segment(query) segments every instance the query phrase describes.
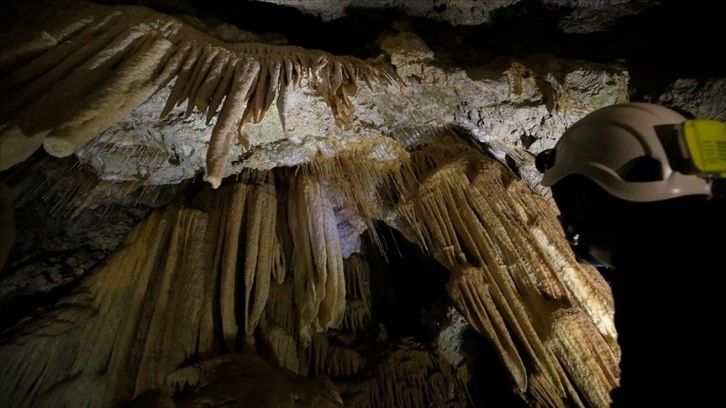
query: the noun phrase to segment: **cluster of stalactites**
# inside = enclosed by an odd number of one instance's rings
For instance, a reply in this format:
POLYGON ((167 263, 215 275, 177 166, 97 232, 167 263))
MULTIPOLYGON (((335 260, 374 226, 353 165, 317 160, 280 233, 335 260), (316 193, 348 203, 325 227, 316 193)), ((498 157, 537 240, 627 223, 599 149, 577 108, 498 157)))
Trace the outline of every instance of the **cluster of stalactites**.
POLYGON ((407 337, 386 353, 377 367, 372 378, 349 387, 354 391, 346 406, 354 408, 391 407, 404 407, 421 408, 435 406, 474 406, 464 381, 466 368, 462 367, 456 370, 421 344, 407 337))
POLYGON ((3 333, 1 377, 12 381, 0 381, 0 393, 6 406, 21 407, 106 406, 118 399, 129 399, 137 393, 164 384, 165 376, 182 362, 216 353, 214 312, 215 292, 215 276, 209 273, 206 239, 209 217, 205 212, 187 208, 171 208, 153 214, 131 232, 125 244, 75 290, 51 308, 3 333))
POLYGON ((455 303, 473 327, 488 338, 498 351, 522 393, 533 394, 555 406, 565 406, 565 400, 573 401, 580 406, 608 406, 609 391, 617 385, 619 351, 612 319, 612 301, 608 286, 595 268, 578 264, 564 240, 555 215, 542 198, 531 193, 502 166, 492 160, 465 153, 452 155, 453 150, 439 152, 435 149, 412 159, 412 167, 422 183, 396 206, 396 211, 417 241, 452 273, 447 288, 455 303))
POLYGON ((174 107, 187 101, 186 116, 195 111, 206 115, 208 124, 216 117, 207 154, 207 179, 216 189, 224 176, 230 150, 235 136, 246 149, 250 146, 245 127, 260 122, 272 103, 276 101, 284 129, 285 89, 303 83, 329 105, 337 125, 349 130, 354 109, 350 98, 357 93, 359 82, 388 84, 396 80, 395 72, 381 60, 368 61, 290 46, 276 46, 257 43, 225 43, 186 25, 177 19, 142 7, 99 5, 82 1, 65 0, 33 12, 40 15, 18 17, 21 22, 2 38, 5 46, 0 61, 0 90, 5 96, 0 104, 0 121, 7 125, 0 132, 0 170, 4 170, 26 159, 42 145, 49 154, 59 157, 68 156, 126 116, 155 93, 176 78, 161 119, 174 107))
MULTIPOLYGON (((346 347, 329 342, 326 332, 320 331, 314 334, 308 339, 301 335, 301 328, 292 322, 298 311, 292 300, 294 288, 293 283, 273 283, 264 319, 260 323, 260 347, 269 350, 269 357, 281 366, 303 375, 316 375, 323 374, 339 380, 361 374, 368 360, 354 347, 346 347)), ((342 322, 335 331, 343 334, 353 342, 359 334, 369 331, 371 322, 371 312, 369 274, 368 266, 364 258, 358 254, 354 254, 343 260, 346 291, 346 305, 356 307, 346 307, 342 322)))
MULTIPOLYGON (((450 271, 449 294, 468 322, 495 346, 521 393, 548 406, 564 406, 566 400, 578 405, 607 406, 609 392, 618 381, 618 352, 612 320, 612 302, 607 284, 595 269, 578 264, 565 241, 552 208, 497 162, 451 140, 447 148, 442 145, 420 149, 398 166, 373 167, 368 156, 346 157, 313 166, 305 171, 244 172, 237 182, 200 192, 191 207, 171 207, 156 212, 129 236, 126 244, 74 292, 46 313, 24 323, 0 350, 8 359, 1 368, 3 377, 16 379, 1 390, 19 407, 30 401, 71 399, 69 405, 98 406, 113 397, 130 397, 143 390, 163 385, 164 376, 186 361, 226 351, 270 349, 276 363, 301 374, 319 373, 341 378, 356 377, 371 363, 353 347, 342 347, 346 340, 371 327, 369 272, 357 255, 344 258, 336 219, 339 201, 350 196, 368 202, 346 203, 369 220, 376 214, 396 214, 383 219, 406 233, 450 271), (341 335, 332 343, 323 333, 333 328, 341 335), (95 391, 79 395, 71 390, 92 386, 95 391), (73 356, 70 370, 65 357, 73 356), (351 173, 357 166, 367 171, 351 173)), ((368 389, 371 402, 426 403, 428 382, 405 393, 396 389, 394 381, 407 381, 392 373, 379 376, 379 384, 368 389)), ((434 363, 424 360, 420 368, 431 371, 434 363)))

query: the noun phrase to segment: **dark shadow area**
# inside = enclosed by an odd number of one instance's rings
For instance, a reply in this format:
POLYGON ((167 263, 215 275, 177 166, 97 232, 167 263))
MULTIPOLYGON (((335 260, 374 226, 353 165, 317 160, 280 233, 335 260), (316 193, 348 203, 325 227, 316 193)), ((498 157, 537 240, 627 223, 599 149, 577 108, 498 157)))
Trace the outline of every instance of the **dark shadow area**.
POLYGON ((719 13, 710 12, 716 5, 714 1, 698 0, 693 1, 673 0, 643 10, 636 14, 620 17, 604 31, 581 34, 567 34, 559 26, 560 21, 572 12, 572 8, 546 6, 536 0, 523 0, 511 6, 496 10, 492 15, 492 22, 474 27, 455 27, 445 23, 416 20, 413 30, 438 54, 444 55, 455 65, 478 65, 505 56, 522 58, 536 54, 550 54, 561 58, 578 59, 602 63, 624 62, 630 72, 634 89, 633 99, 641 99, 647 95, 660 92, 675 79, 686 77, 703 78, 723 75, 726 70, 726 62, 720 57, 726 48, 726 44, 718 39, 723 38, 722 19, 719 13))
POLYGON ((433 335, 423 320, 422 311, 431 308, 433 305, 446 302, 445 284, 448 280, 449 272, 429 255, 424 253, 419 247, 409 242, 397 231, 382 223, 378 223, 376 233, 380 243, 380 249, 386 253, 380 253, 378 243, 366 242, 366 247, 370 248, 368 259, 370 268, 373 311, 372 321, 383 323, 391 340, 396 341, 411 335, 426 344, 434 340, 433 335))
MULTIPOLYGON (((373 256, 369 256, 373 310, 373 322, 383 322, 393 343, 407 336, 413 336, 424 344, 431 345, 435 342, 438 333, 426 316, 439 317, 438 321, 447 324, 447 320, 440 311, 451 305, 445 286, 450 273, 429 254, 424 252, 416 245, 408 241, 398 231, 378 222, 376 232, 385 255, 376 249, 380 247, 370 239, 366 244, 373 256)), ((486 338, 468 325, 457 345, 468 360, 464 363, 472 370, 468 389, 475 407, 524 408, 528 406, 513 390, 514 383, 496 351, 486 338)))
POLYGON ((518 397, 515 391, 515 384, 502 362, 500 357, 488 341, 471 327, 463 333, 462 342, 464 346, 464 350, 472 368, 472 379, 469 384, 469 391, 475 407, 518 408, 525 408, 529 406, 522 398, 518 397))
POLYGON ((162 0, 95 0, 100 3, 147 5, 160 11, 174 13, 196 13, 199 18, 208 17, 236 25, 249 32, 282 34, 291 45, 364 58, 381 55, 377 42, 382 34, 403 29, 413 31, 434 51, 439 62, 455 66, 471 66, 485 64, 497 58, 510 57, 520 58, 540 54, 605 63, 623 62, 631 73, 634 100, 640 100, 660 92, 675 79, 686 77, 703 78, 723 75, 726 70, 726 60, 722 59, 726 46, 723 41, 722 16, 713 9, 719 4, 711 0, 669 0, 657 1, 635 14, 618 17, 602 31, 587 33, 567 33, 560 28, 560 22, 569 17, 575 8, 544 4, 538 0, 524 0, 492 11, 490 22, 475 26, 457 26, 437 20, 406 16, 402 10, 394 8, 374 9, 348 7, 344 17, 329 22, 291 7, 258 1, 234 1, 191 0, 175 3, 162 0))

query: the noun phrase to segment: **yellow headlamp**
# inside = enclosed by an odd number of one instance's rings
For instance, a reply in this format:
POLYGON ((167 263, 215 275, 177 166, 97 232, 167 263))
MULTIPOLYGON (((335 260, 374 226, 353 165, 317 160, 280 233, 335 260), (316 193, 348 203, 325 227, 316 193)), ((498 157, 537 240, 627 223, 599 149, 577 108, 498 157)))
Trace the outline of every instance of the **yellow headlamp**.
POLYGON ((687 120, 682 123, 679 130, 681 145, 681 152, 690 165, 689 173, 715 178, 726 178, 726 123, 715 120, 706 120, 698 119, 696 120, 687 120))

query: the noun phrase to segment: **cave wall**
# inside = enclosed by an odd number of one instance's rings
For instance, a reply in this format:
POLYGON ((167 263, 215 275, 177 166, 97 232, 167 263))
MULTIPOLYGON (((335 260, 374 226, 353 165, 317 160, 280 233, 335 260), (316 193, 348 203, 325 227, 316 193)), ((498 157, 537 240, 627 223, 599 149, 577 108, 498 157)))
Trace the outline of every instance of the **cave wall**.
POLYGON ((594 268, 579 266, 563 240, 552 204, 533 166, 533 154, 553 145, 566 127, 596 108, 631 99, 661 102, 694 116, 723 119, 723 80, 713 53, 703 48, 714 27, 705 23, 679 32, 689 45, 690 58, 673 58, 669 47, 677 14, 686 22, 695 8, 679 2, 623 2, 612 8, 576 2, 438 3, 425 7, 393 2, 377 9, 367 2, 336 3, 335 8, 295 3, 304 13, 269 2, 235 5, 189 2, 137 2, 41 2, 3 6, 0 155, 3 218, 0 305, 8 319, 2 324, 2 386, 14 406, 110 405, 138 398, 195 407, 211 398, 256 399, 261 404, 307 404, 311 406, 466 406, 490 403, 470 387, 503 386, 521 404, 539 406, 607 406, 607 392, 617 384, 617 346, 608 287, 594 268), (390 275, 369 272, 373 252, 388 258, 378 224, 392 228, 446 273, 436 283, 444 297, 422 309, 424 327, 401 334, 375 311, 390 282, 370 292, 370 278, 390 275), (483 375, 470 345, 475 343, 496 355, 496 366, 483 375), (245 384, 271 384, 268 388, 240 386, 251 371, 264 373, 245 384), (304 22, 311 28, 298 35, 290 21, 304 22), (473 331, 478 341, 463 339, 473 331))

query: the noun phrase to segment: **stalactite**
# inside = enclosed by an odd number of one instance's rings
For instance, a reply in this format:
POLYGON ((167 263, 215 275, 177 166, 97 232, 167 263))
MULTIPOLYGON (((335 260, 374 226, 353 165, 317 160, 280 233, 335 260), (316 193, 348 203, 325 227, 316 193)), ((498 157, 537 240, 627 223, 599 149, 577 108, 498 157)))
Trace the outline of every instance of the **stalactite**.
POLYGON ((352 223, 360 235, 367 231, 377 243, 378 239, 372 219, 386 219, 400 192, 408 186, 403 180, 409 174, 408 167, 409 153, 404 150, 401 145, 389 138, 383 137, 376 139, 363 141, 356 143, 349 143, 345 151, 333 157, 320 157, 303 167, 305 171, 321 180, 325 180, 325 184, 332 192, 337 203, 360 216, 359 221, 352 223), (372 159, 382 150, 390 160, 372 159))
POLYGON ((555 317, 553 327, 553 335, 548 339, 551 346, 558 355, 568 375, 578 380, 580 387, 592 391, 583 394, 590 406, 607 406, 610 402, 609 390, 618 385, 618 374, 613 351, 603 337, 591 330, 591 322, 580 309, 565 309, 558 311, 555 317))
POLYGON ((248 209, 246 223, 246 244, 244 266, 244 295, 245 331, 246 336, 252 336, 259 320, 264 311, 267 302, 270 289, 270 282, 273 271, 276 252, 276 212, 269 210, 277 207, 274 184, 272 174, 268 172, 251 188, 247 203, 248 209))
POLYGON ((138 51, 114 72, 113 77, 101 88, 85 99, 76 112, 49 133, 44 142, 45 149, 51 154, 58 157, 65 157, 70 155, 79 147, 84 145, 110 126, 121 120, 135 108, 145 101, 176 73, 177 64, 168 65, 159 73, 160 67, 164 67, 169 57, 169 51, 173 51, 171 42, 163 38, 151 38, 144 41, 151 44, 142 46, 143 51, 138 51))
POLYGON ((492 343, 497 350, 505 365, 509 370, 521 392, 525 391, 527 387, 527 371, 506 323, 498 308, 490 289, 491 285, 485 282, 482 271, 478 268, 469 266, 452 269, 452 275, 447 285, 447 289, 467 320, 478 331, 486 336, 492 343))
POLYGON ((222 250, 219 265, 220 270, 219 299, 223 337, 228 350, 237 350, 237 340, 239 325, 242 320, 237 308, 238 292, 238 261, 241 229, 247 213, 246 203, 249 186, 243 183, 237 183, 230 189, 227 207, 224 213, 227 218, 224 229, 221 230, 218 245, 222 250))
POLYGON ((182 208, 170 208, 153 214, 128 235, 125 245, 112 255, 99 270, 89 277, 71 294, 36 316, 3 333, 2 349, 3 363, 0 367, 2 378, 14 380, 0 382, 0 391, 6 404, 13 407, 36 406, 50 407, 77 406, 99 407, 108 405, 110 401, 129 399, 145 387, 162 385, 164 376, 192 356, 206 353, 211 345, 209 339, 199 335, 204 311, 203 302, 210 300, 211 294, 203 294, 214 278, 204 266, 208 246, 204 245, 207 215, 200 211, 182 208))
POLYGON ((214 188, 218 187, 225 176, 225 169, 228 156, 234 134, 238 116, 242 113, 253 84, 259 74, 261 68, 259 62, 250 58, 246 58, 239 62, 235 71, 232 88, 229 95, 225 99, 220 116, 212 133, 207 159, 207 179, 214 188))
POLYGON ((324 195, 318 180, 312 177, 302 174, 293 180, 291 188, 294 193, 289 201, 289 211, 291 235, 295 244, 292 263, 295 282, 295 297, 301 325, 304 329, 300 334, 305 338, 310 338, 314 332, 337 326, 342 320, 345 309, 345 290, 343 272, 343 259, 333 211, 328 198, 324 195))
MULTIPOLYGON (((596 375, 584 376, 585 371, 616 373, 618 350, 613 347, 608 329, 613 319, 607 305, 608 287, 594 269, 576 265, 573 259, 569 264, 567 283, 563 282, 561 269, 546 260, 567 257, 569 252, 551 211, 542 213, 543 203, 535 204, 538 198, 516 186, 521 182, 507 175, 502 166, 489 159, 454 147, 446 153, 437 148, 412 156, 412 167, 421 174, 421 185, 411 191, 396 208, 399 215, 415 232, 421 246, 426 248, 453 273, 447 288, 461 311, 473 326, 492 341, 515 380, 522 394, 535 387, 532 391, 555 402, 553 406, 563 406, 565 398, 580 400, 575 394, 581 392, 588 401, 604 402, 602 398, 613 385, 612 378, 596 375), (577 320, 580 333, 601 340, 562 346, 570 350, 577 349, 581 359, 589 365, 583 371, 564 373, 564 360, 573 361, 563 349, 553 348, 549 335, 557 324, 570 325, 557 311, 571 309, 573 303, 584 309, 591 319, 577 320), (596 354, 604 356, 600 359, 592 357, 596 354)), ((564 335, 563 329, 557 336, 564 335)))
POLYGON ((64 0, 65 12, 57 16, 40 14, 31 27, 18 28, 45 31, 50 37, 24 39, 19 34, 17 41, 8 44, 6 57, 0 58, 1 73, 0 90, 7 91, 7 101, 0 106, 0 118, 9 124, 0 134, 0 150, 11 150, 13 154, 1 156, 0 171, 26 159, 42 142, 49 154, 60 157, 69 155, 125 116, 174 78, 172 91, 161 114, 162 119, 176 106, 187 101, 186 116, 191 115, 195 108, 210 121, 221 102, 225 100, 212 134, 207 160, 207 179, 216 189, 226 175, 225 168, 234 134, 246 149, 251 145, 246 134, 247 126, 260 123, 272 103, 277 100, 279 115, 284 113, 284 93, 288 87, 299 86, 304 78, 309 78, 311 87, 330 107, 336 123, 344 129, 351 129, 354 108, 349 98, 357 93, 357 82, 363 81, 371 88, 377 84, 388 85, 399 80, 391 67, 381 59, 368 61, 289 46, 277 46, 255 43, 225 43, 195 29, 174 18, 143 7, 99 5, 82 1, 64 0), (29 62, 21 57, 45 50, 39 58, 29 62), (67 106, 69 100, 76 106, 67 106))
MULTIPOLYGON (((24 92, 11 95, 2 105, 2 115, 7 115, 16 109, 20 109, 41 97, 53 87, 57 82, 62 80, 80 67, 87 73, 82 64, 90 59, 100 62, 100 58, 96 54, 102 50, 124 31, 124 25, 115 24, 118 15, 111 14, 88 27, 70 41, 60 43, 56 42, 52 48, 38 56, 31 64, 25 64, 21 67, 9 72, 2 82, 2 90, 9 90, 24 85, 24 92), (83 46, 78 48, 79 41, 83 46)), ((98 67, 100 65, 89 65, 98 67)))
POLYGON ((356 334, 368 328, 371 322, 372 307, 370 299, 370 279, 368 266, 365 260, 359 255, 353 255, 344 260, 345 270, 344 269, 346 288, 346 309, 343 321, 343 328, 351 331, 356 334))
POLYGON ((173 229, 169 240, 166 259, 164 261, 162 276, 159 280, 157 297, 148 304, 154 310, 146 334, 135 390, 136 394, 147 389, 159 387, 164 384, 166 374, 174 370, 180 363, 197 356, 198 352, 209 350, 212 346, 210 334, 200 331, 207 328, 179 324, 184 321, 201 322, 206 303, 211 302, 208 265, 205 259, 208 255, 204 244, 208 218, 206 214, 181 210, 173 221, 173 229))
POLYGON ((401 343, 394 346, 377 367, 374 377, 356 385, 349 387, 349 394, 346 406, 354 408, 393 407, 408 407, 412 408, 438 406, 471 406, 472 402, 461 377, 437 356, 411 339, 404 339, 401 343))
MULTIPOLYGON (((341 207, 360 218, 359 234, 377 217, 401 229, 449 270, 451 277, 447 287, 453 302, 474 328, 492 342, 512 376, 519 392, 556 408, 570 402, 577 406, 606 404, 609 390, 617 383, 617 350, 608 288, 595 269, 577 265, 550 208, 496 162, 461 144, 425 147, 388 162, 371 160, 375 147, 362 142, 356 154, 322 160, 290 172, 243 172, 235 182, 201 192, 197 204, 201 210, 173 208, 155 213, 87 284, 48 313, 51 323, 40 322, 1 347, 17 355, 2 372, 18 373, 10 386, 29 390, 30 399, 66 401, 69 387, 83 386, 100 392, 84 398, 98 399, 83 405, 98 406, 113 396, 129 397, 159 385, 170 371, 191 358, 207 357, 219 351, 238 351, 240 337, 263 339, 274 361, 300 374, 321 373, 357 382, 371 362, 354 345, 355 336, 369 327, 372 317, 367 265, 359 254, 344 259, 336 218, 341 207), (88 327, 71 329, 87 337, 46 340, 75 322, 87 318, 88 327), (68 368, 83 374, 67 384, 68 368), (337 338, 332 342, 325 331, 335 328, 337 338), (38 366, 22 361, 21 357, 42 362, 38 366), (94 313, 104 313, 104 323, 100 323, 94 313), (37 352, 50 347, 55 354, 37 352), (104 363, 109 371, 97 374, 104 363), (43 359, 50 359, 44 374, 43 359), (65 356, 78 360, 69 365, 65 356), (88 356, 89 362, 75 356, 88 356)), ((408 344, 385 355, 373 369, 376 377, 358 384, 367 398, 353 400, 350 406, 424 406, 462 403, 464 373, 456 373, 424 347, 408 344)), ((179 82, 178 97, 195 104, 206 84, 197 80, 207 72, 222 72, 215 59, 231 57, 207 48, 194 64, 182 67, 182 56, 176 66, 189 72, 186 84, 179 82)), ((319 69, 320 76, 333 75, 332 88, 346 77, 342 65, 319 69)), ((229 88, 241 81, 239 64, 215 86, 229 88)), ((280 61, 278 68, 281 77, 300 69, 280 61)), ((264 73, 274 83, 268 66, 261 63, 250 84, 264 73)), ((25 394, 0 388, 16 399, 25 394)), ((212 84, 203 94, 211 95, 212 84)))
POLYGON ((289 279, 284 282, 280 283, 273 281, 270 285, 269 301, 267 302, 265 315, 268 321, 273 321, 283 327, 285 331, 293 335, 298 335, 299 329, 299 322, 297 316, 297 310, 294 301, 294 288, 292 279, 289 279))

